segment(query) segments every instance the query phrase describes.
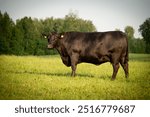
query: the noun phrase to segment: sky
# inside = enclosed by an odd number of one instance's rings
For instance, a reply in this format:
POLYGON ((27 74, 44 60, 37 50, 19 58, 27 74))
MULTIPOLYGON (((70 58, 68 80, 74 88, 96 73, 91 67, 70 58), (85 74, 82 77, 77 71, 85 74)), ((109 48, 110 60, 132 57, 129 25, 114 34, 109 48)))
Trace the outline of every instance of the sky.
POLYGON ((98 31, 102 32, 104 31, 108 31, 118 29, 124 31, 125 26, 130 25, 128 26, 132 26, 135 30, 135 37, 141 37, 140 33, 138 31, 139 27, 146 19, 150 17, 150 0, 0 0, 0 10, 2 13, 7 12, 11 18, 15 21, 17 19, 23 18, 25 16, 29 16, 33 18, 46 19, 44 18, 51 17, 58 18, 62 18, 66 15, 71 11, 75 12, 79 17, 84 19, 87 20, 91 20, 96 27, 98 31))

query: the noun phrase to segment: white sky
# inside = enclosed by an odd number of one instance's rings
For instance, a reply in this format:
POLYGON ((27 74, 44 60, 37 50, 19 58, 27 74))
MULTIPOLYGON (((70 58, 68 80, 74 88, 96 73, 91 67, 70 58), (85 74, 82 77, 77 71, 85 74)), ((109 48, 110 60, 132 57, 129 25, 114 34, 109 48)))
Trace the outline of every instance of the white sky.
POLYGON ((123 31, 125 26, 130 25, 131 27, 132 25, 135 30, 135 37, 140 37, 139 33, 138 32, 139 25, 141 25, 149 16, 150 18, 150 0, 0 0, 0 9, 2 13, 7 12, 13 20, 15 20, 19 18, 23 18, 25 16, 30 16, 34 18, 40 18, 44 19, 44 18, 53 16, 55 18, 62 18, 69 13, 70 10, 77 12, 79 17, 85 19, 90 20, 93 22, 96 27, 98 31, 103 31, 114 30, 117 28, 122 30, 123 31))

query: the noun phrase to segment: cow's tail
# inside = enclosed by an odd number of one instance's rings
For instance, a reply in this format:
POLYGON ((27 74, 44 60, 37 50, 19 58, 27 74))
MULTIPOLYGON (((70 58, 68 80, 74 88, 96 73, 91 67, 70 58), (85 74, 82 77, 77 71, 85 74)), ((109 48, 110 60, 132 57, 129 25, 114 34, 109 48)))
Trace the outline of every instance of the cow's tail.
POLYGON ((128 49, 129 51, 128 46, 128 38, 126 38, 127 45, 125 59, 125 68, 124 69, 126 78, 128 78, 129 74, 129 67, 128 63, 129 59, 129 54, 128 49))
POLYGON ((127 46, 126 51, 125 59, 125 63, 128 63, 129 59, 129 55, 128 48, 128 38, 126 37, 127 46))

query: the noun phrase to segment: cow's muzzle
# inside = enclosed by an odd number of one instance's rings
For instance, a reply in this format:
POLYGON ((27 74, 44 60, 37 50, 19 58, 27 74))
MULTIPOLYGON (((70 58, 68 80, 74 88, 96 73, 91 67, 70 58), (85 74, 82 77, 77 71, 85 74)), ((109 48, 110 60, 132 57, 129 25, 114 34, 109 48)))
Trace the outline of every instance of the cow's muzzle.
POLYGON ((50 49, 54 47, 52 45, 48 45, 48 46, 46 47, 50 49))

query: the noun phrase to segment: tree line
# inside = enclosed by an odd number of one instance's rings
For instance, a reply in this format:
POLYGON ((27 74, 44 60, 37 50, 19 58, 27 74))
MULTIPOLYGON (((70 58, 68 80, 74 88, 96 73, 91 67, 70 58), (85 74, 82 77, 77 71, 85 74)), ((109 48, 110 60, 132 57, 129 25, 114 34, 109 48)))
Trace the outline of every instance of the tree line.
MULTIPOLYGON (((92 21, 83 19, 78 17, 79 16, 72 12, 70 12, 63 18, 57 18, 51 17, 44 19, 39 19, 35 18, 33 19, 30 17, 24 17, 15 21, 15 22, 11 19, 7 13, 1 13, 1 10, 0 13, 0 54, 4 54, 23 55, 43 55, 54 54, 58 53, 54 50, 48 50, 47 47, 47 40, 44 39, 41 34, 44 32, 44 33, 55 32, 53 31, 62 32, 73 31, 88 32, 92 32, 96 31, 96 28, 92 22, 92 21)), ((135 39, 133 35, 134 35, 134 29, 130 26, 125 27, 125 32, 127 35, 129 39, 129 50, 130 52, 143 53, 150 53, 150 49, 149 47, 150 43, 149 39, 145 38, 148 35, 144 33, 146 29, 144 25, 145 25, 149 24, 148 30, 147 32, 148 34, 150 30, 150 23, 146 22, 145 20, 146 23, 141 25, 139 30, 144 38, 145 39, 135 39)), ((147 21, 150 22, 150 19, 147 21)))
POLYGON ((146 44, 144 40, 145 39, 139 38, 135 38, 134 36, 134 32, 135 32, 133 27, 131 26, 126 26, 124 30, 127 36, 128 40, 129 52, 132 53, 146 53, 146 52, 145 49, 146 51, 145 45, 146 47, 146 44))

